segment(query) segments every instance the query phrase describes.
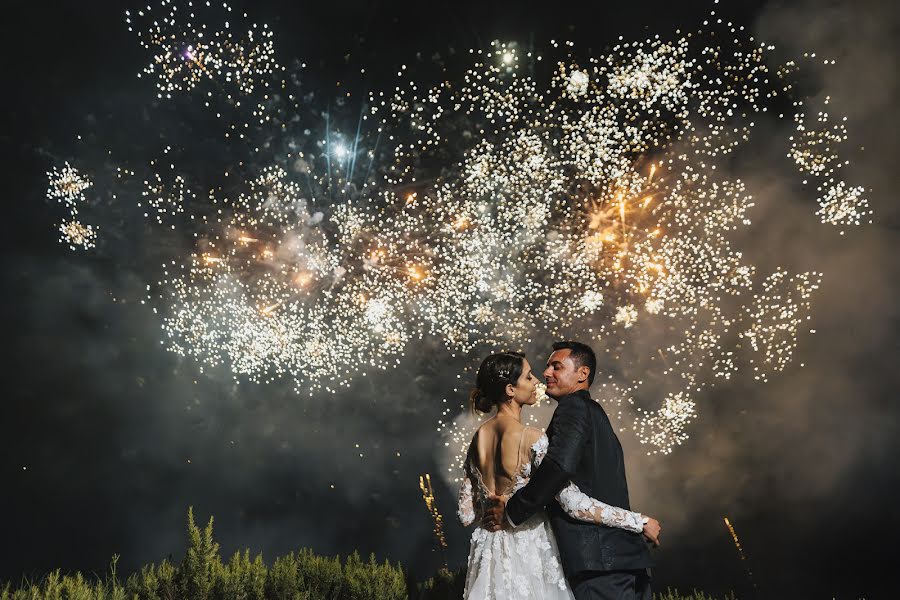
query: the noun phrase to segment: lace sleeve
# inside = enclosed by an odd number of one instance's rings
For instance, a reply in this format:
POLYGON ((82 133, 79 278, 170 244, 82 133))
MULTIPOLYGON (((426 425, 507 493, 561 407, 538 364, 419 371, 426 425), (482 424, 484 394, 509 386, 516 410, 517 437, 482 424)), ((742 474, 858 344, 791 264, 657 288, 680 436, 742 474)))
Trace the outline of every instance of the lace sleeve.
POLYGON ((571 517, 579 520, 627 530, 638 533, 643 531, 644 518, 641 514, 609 505, 584 494, 574 483, 570 483, 557 496, 557 500, 565 512, 571 517))
POLYGON ((475 516, 472 486, 470 478, 465 476, 460 486, 458 500, 458 517, 463 526, 469 526, 474 522, 475 516))
POLYGON ((537 441, 531 446, 532 454, 532 461, 535 467, 539 466, 542 462, 546 455, 549 447, 549 442, 546 434, 541 434, 537 441))
MULTIPOLYGON (((583 493, 575 484, 570 482, 567 486, 560 491, 556 498, 560 505, 570 517, 583 521, 619 528, 638 533, 643 531, 643 515, 606 504, 583 493)), ((547 453, 549 445, 547 435, 543 435, 532 445, 533 461, 535 466, 540 465, 547 453)))

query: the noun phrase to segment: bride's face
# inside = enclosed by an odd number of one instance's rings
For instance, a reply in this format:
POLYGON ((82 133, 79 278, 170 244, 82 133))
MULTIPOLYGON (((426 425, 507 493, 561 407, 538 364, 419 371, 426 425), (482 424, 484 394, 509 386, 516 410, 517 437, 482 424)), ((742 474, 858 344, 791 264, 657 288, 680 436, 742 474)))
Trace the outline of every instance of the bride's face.
POLYGON ((521 405, 532 405, 536 403, 537 397, 537 379, 533 373, 530 365, 527 360, 523 359, 523 367, 522 372, 513 390, 513 401, 521 405))

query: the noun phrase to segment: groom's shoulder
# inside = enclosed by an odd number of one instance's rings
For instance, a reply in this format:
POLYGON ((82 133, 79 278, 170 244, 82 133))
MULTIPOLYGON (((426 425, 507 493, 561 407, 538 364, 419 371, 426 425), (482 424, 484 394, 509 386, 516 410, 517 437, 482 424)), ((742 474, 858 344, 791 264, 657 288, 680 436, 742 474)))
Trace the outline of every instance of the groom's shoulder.
POLYGON ((581 414, 586 416, 593 413, 601 412, 605 414, 605 411, 599 401, 592 398, 588 392, 584 391, 575 392, 559 398, 557 412, 561 409, 565 412, 572 414, 581 414))
POLYGON ((573 392, 557 398, 557 401, 561 406, 565 404, 573 403, 576 401, 583 402, 587 395, 582 392, 573 392))
POLYGON ((594 403, 589 396, 582 393, 575 392, 558 398, 558 406, 555 412, 560 413, 574 415, 587 415, 589 410, 589 405, 594 403))
POLYGON ((591 397, 590 393, 586 390, 580 390, 565 395, 557 399, 561 407, 564 404, 574 404, 582 406, 586 406, 595 402, 591 397))

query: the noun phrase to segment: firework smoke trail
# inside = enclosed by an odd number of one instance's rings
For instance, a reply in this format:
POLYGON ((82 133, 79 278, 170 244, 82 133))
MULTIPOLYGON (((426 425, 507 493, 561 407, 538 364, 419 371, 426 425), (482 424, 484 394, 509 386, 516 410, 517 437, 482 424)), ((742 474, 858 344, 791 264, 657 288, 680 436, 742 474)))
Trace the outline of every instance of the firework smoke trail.
POLYGON ((437 545, 441 551, 444 568, 447 569, 447 544, 444 532, 443 523, 443 518, 436 504, 434 492, 430 477, 430 474, 421 475, 419 481, 423 500, 433 520, 433 532, 437 545))
MULTIPOLYGON (((450 354, 474 357, 496 349, 534 347, 534 341, 573 336, 595 346, 604 365, 615 365, 595 393, 651 453, 668 453, 686 440, 703 389, 746 372, 761 382, 790 364, 822 274, 814 272, 760 271, 733 241, 734 233, 752 226, 754 198, 744 182, 723 168, 732 157, 751 147, 757 124, 788 114, 795 124, 784 153, 814 190, 822 223, 844 228, 870 220, 864 188, 843 182, 839 151, 847 131, 824 107, 808 107, 792 82, 803 61, 772 67, 771 47, 759 44, 730 22, 719 31, 620 43, 604 56, 579 56, 569 41, 527 53, 511 42, 469 51, 469 64, 432 86, 421 83, 432 76, 402 67, 392 92, 372 92, 352 111, 344 100, 323 102, 305 86, 305 65, 289 70, 277 62, 272 31, 233 14, 229 6, 184 6, 165 0, 125 16, 150 58, 141 75, 154 80, 157 102, 217 133, 217 142, 205 146, 179 131, 137 163, 117 166, 107 198, 134 198, 149 226, 172 232, 192 249, 185 255, 176 244, 146 298, 161 315, 169 348, 204 365, 227 365, 238 381, 293 379, 299 391, 333 391, 370 369, 391 369, 416 341, 430 335, 441 340, 450 354)), ((51 170, 48 195, 77 215, 100 167, 88 162, 51 170)), ((452 455, 449 477, 455 476, 473 424, 453 418, 463 412, 448 407, 438 425, 452 455)), ((69 221, 60 230, 72 248, 102 244, 102 228, 69 221)), ((105 223, 101 204, 91 213, 95 223, 105 223)))
POLYGON ((735 530, 727 516, 722 518, 730 534, 736 548, 739 554, 740 560, 744 563, 750 583, 755 588, 752 571, 747 563, 747 559, 735 530))

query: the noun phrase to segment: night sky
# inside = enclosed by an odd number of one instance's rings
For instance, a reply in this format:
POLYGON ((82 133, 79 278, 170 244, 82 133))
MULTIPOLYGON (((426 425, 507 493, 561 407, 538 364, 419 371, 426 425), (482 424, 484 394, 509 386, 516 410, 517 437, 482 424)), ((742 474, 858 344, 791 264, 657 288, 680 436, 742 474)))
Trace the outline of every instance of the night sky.
MULTIPOLYGON (((460 364, 441 355, 440 345, 427 341, 396 370, 358 381, 340 394, 299 398, 289 385, 236 385, 224 369, 205 372, 162 347, 159 320, 141 300, 144 282, 112 252, 89 260, 57 243, 58 208, 45 200, 46 170, 70 154, 72 138, 114 114, 139 114, 142 51, 124 24, 121 2, 9 2, 3 5, 3 124, 0 130, 4 188, 2 295, 5 334, 0 427, 0 582, 59 568, 103 573, 112 554, 121 554, 120 573, 183 553, 187 507, 203 521, 213 514, 224 555, 244 546, 269 558, 303 546, 325 554, 359 551, 401 562, 422 579, 440 566, 417 476, 442 470, 435 425, 460 364)), ((811 50, 839 61, 811 84, 849 118, 849 178, 868 186, 876 222, 845 233, 814 223, 814 199, 785 182, 763 176, 766 155, 743 167, 761 174, 748 182, 759 202, 751 252, 759 261, 826 273, 813 307, 815 336, 802 336, 797 362, 762 386, 739 380, 703 396, 691 439, 669 457, 645 457, 634 438, 622 435, 634 508, 660 518, 664 544, 657 552, 656 586, 735 593, 744 598, 896 598, 897 538, 900 534, 900 405, 897 401, 899 345, 900 163, 900 8, 888 1, 808 0, 796 2, 726 2, 717 9, 791 55, 811 50), (742 564, 722 519, 731 518, 748 559, 742 564)), ((232 3, 275 30, 278 57, 310 62, 324 86, 374 87, 400 64, 425 56, 486 46, 493 39, 540 45, 551 39, 570 39, 599 53, 617 40, 698 28, 712 2, 543 3, 448 3, 442 12, 423 2, 263 2, 232 3)), ((450 565, 460 567, 468 552, 468 533, 455 522, 455 491, 435 475, 437 501, 447 524, 450 565)))

